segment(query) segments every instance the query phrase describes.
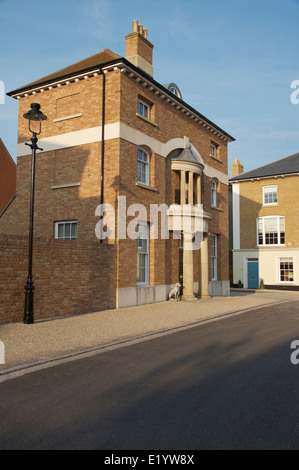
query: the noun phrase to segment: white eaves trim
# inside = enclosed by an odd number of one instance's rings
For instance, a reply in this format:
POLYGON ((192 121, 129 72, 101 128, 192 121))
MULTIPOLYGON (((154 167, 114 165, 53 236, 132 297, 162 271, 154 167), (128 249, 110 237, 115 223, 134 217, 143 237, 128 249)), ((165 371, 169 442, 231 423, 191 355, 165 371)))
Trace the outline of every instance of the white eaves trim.
POLYGON ((116 72, 127 73, 129 78, 134 80, 139 83, 149 91, 154 93, 158 97, 166 102, 171 104, 175 109, 180 111, 196 123, 197 123, 210 132, 225 142, 231 142, 230 138, 219 130, 214 127, 212 123, 206 122, 205 118, 201 117, 178 101, 176 95, 170 96, 165 88, 165 93, 161 89, 145 78, 140 74, 122 62, 121 62, 104 67, 100 67, 96 68, 91 71, 63 79, 47 85, 42 85, 31 89, 23 93, 11 95, 14 98, 19 100, 23 97, 27 97, 31 94, 36 95, 40 92, 43 93, 48 90, 52 90, 56 87, 60 88, 64 85, 69 86, 73 83, 77 83, 82 79, 89 80, 93 75, 96 79, 102 71, 107 76, 111 71, 116 72))

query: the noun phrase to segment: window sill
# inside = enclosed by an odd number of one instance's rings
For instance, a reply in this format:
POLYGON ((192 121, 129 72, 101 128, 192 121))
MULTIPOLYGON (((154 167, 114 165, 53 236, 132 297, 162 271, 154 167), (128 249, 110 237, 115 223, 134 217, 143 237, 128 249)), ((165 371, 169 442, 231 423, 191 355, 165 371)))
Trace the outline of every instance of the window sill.
POLYGON ((218 158, 212 155, 210 155, 211 158, 219 163, 223 165, 223 162, 218 158))
POLYGON ((268 244, 266 245, 257 245, 256 249, 257 248, 259 249, 262 248, 281 248, 286 247, 286 244, 268 244))
POLYGON ((51 188, 52 190, 68 188, 77 187, 81 186, 80 185, 80 183, 72 183, 72 184, 56 185, 52 186, 51 188))
POLYGON ((141 183, 137 182, 136 181, 136 186, 141 188, 144 189, 149 190, 154 192, 158 192, 157 188, 151 187, 141 183))
POLYGON ((154 122, 147 118, 143 116, 138 113, 136 113, 136 116, 139 118, 152 125, 155 127, 158 127, 158 125, 154 122))
POLYGON ((218 210, 216 211, 223 212, 224 210, 216 206, 211 206, 211 209, 218 210))
POLYGON ((77 118, 82 116, 82 113, 77 114, 63 117, 62 118, 58 118, 53 120, 54 123, 63 121, 72 119, 77 118))
POLYGON ((282 281, 280 282, 279 282, 275 285, 280 286, 291 286, 289 287, 296 285, 295 282, 296 281, 288 281, 284 282, 282 281))
POLYGON ((260 207, 264 208, 269 207, 274 207, 278 206, 278 203, 275 203, 271 204, 264 204, 260 207))

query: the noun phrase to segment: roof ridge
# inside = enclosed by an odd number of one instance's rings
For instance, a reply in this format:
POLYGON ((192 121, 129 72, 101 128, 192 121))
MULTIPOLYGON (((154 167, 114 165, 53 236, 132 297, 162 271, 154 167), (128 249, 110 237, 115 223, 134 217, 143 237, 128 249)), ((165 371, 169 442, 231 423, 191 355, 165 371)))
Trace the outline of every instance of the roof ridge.
MULTIPOLYGON (((73 74, 77 73, 81 70, 87 69, 91 67, 100 65, 101 62, 103 63, 123 57, 106 48, 101 51, 77 62, 73 63, 54 72, 44 76, 26 85, 21 87, 14 91, 15 92, 25 89, 29 87, 37 86, 46 82, 61 78, 65 75, 73 74), (101 55, 106 56, 107 54, 107 58, 105 58, 101 61, 101 55), (98 56, 99 61, 95 60, 98 56)), ((14 92, 10 92, 9 95, 14 92)))
MULTIPOLYGON (((253 169, 230 178, 230 180, 246 179, 246 176, 249 175, 249 177, 255 177, 264 176, 266 175, 259 174, 259 172, 268 168, 274 167, 280 163, 290 158, 295 157, 299 159, 299 152, 287 156, 279 159, 253 169), (255 176, 253 175, 256 174, 255 176)), ((280 167, 280 171, 276 170, 277 173, 271 173, 266 176, 274 176, 275 174, 282 173, 282 169, 280 167)), ((294 170, 290 169, 290 171, 284 173, 296 173, 299 169, 298 167, 298 170, 294 170)))

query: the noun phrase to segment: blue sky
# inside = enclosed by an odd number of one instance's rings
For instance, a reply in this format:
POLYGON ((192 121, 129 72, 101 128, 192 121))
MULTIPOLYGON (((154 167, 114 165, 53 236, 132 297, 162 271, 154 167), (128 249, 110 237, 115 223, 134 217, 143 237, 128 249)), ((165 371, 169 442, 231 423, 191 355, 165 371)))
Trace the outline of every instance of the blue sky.
MULTIPOLYGON (((299 151, 299 106, 291 103, 291 83, 299 78, 299 35, 298 30, 299 0, 150 0, 60 0, 42 1, 0 0, 0 29, 1 33, 0 58, 0 80, 4 82, 6 92, 10 91, 107 48, 121 55, 125 55, 125 37, 132 29, 132 20, 137 19, 148 31, 148 38, 154 45, 154 78, 162 84, 174 82, 179 86, 185 101, 237 139, 235 143, 229 144, 229 164, 238 157, 247 171, 299 151)), ((17 102, 7 96, 4 104, 0 104, 0 136, 15 160, 17 139, 17 102)))

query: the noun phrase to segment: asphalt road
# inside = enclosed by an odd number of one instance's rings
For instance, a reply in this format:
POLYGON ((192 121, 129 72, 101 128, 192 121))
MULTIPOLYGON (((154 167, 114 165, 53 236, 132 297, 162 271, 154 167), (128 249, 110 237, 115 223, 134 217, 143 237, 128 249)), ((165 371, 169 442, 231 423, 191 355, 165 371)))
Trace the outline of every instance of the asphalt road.
POLYGON ((145 450, 258 449, 299 449, 299 366, 291 363, 291 343, 299 338, 299 301, 253 310, 243 314, 203 325, 158 338, 29 374, 0 384, 0 449, 50 449, 145 450))

